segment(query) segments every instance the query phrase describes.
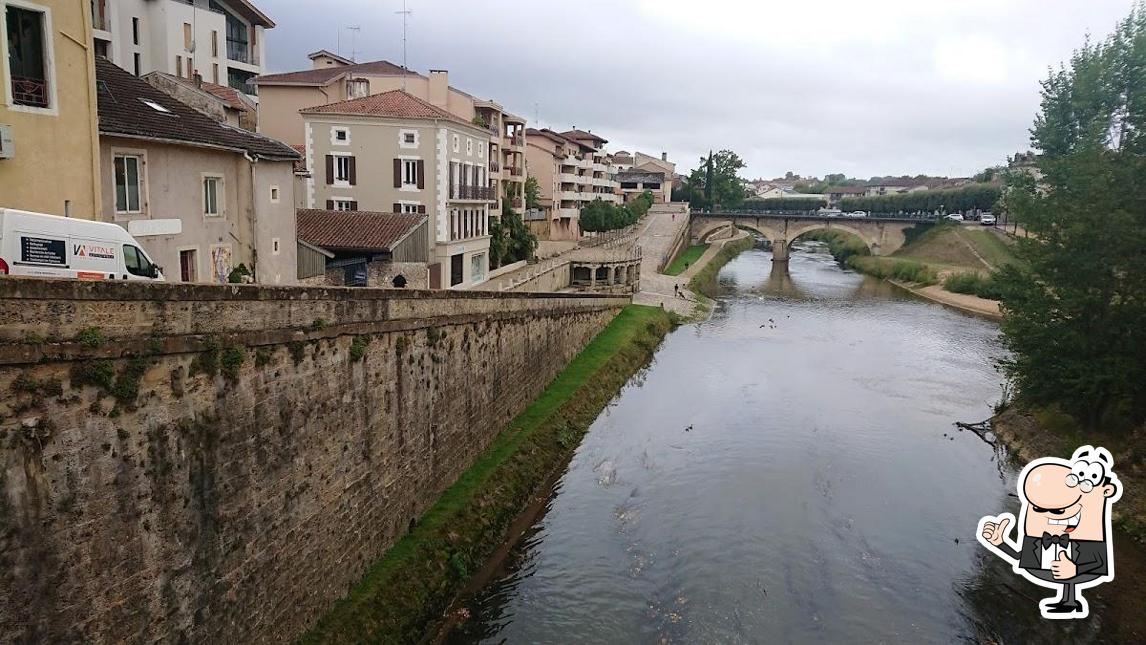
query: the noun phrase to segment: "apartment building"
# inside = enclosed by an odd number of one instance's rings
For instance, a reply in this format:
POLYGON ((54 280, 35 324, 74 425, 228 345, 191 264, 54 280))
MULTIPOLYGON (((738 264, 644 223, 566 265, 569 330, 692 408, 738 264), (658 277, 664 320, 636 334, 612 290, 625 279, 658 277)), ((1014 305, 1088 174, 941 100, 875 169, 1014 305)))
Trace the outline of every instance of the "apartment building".
POLYGON ((224 283, 241 264, 254 282, 272 284, 296 283, 296 219, 292 192, 294 163, 300 155, 287 145, 212 119, 103 58, 96 59, 102 197, 101 219, 120 224, 134 235, 170 281, 224 283))
POLYGON ((94 61, 86 44, 92 33, 91 17, 83 3, 21 0, 0 0, 0 83, 4 87, 0 96, 0 206, 93 220, 99 211, 100 195, 94 61))
POLYGON ((494 214, 500 213, 502 197, 508 196, 510 206, 519 212, 524 206, 526 120, 507 112, 496 102, 477 98, 450 85, 447 70, 432 70, 425 76, 384 60, 356 63, 324 49, 309 54, 311 69, 264 75, 254 80, 259 89, 259 131, 267 135, 294 145, 305 145, 303 119, 300 110, 396 90, 400 90, 487 131, 491 143, 486 150, 489 185, 495 195, 494 214))
POLYGON ((671 194, 673 182, 676 176, 675 169, 675 163, 668 161, 667 153, 662 152, 660 158, 637 151, 634 155, 631 170, 640 170, 653 173, 659 172, 663 174, 664 178, 659 191, 653 190, 654 203, 671 203, 671 194))
POLYGON ((306 186, 308 209, 428 214, 427 241, 430 248, 429 284, 431 288, 467 288, 485 281, 489 267, 489 216, 496 199, 489 173, 490 130, 407 92, 394 90, 300 110, 303 123, 307 167, 313 170, 306 186))
POLYGON ((106 58, 137 76, 156 71, 190 79, 198 72, 204 79, 217 85, 226 85, 253 96, 255 88, 249 81, 263 72, 265 30, 274 27, 274 22, 248 0, 90 0, 95 53, 106 58))
POLYGON ((527 161, 530 175, 536 178, 539 186, 542 209, 549 221, 549 240, 578 240, 581 234, 578 223, 581 209, 596 199, 616 203, 621 203, 615 169, 608 154, 601 148, 607 141, 597 135, 577 130, 561 133, 546 129, 528 129, 527 134, 527 161))

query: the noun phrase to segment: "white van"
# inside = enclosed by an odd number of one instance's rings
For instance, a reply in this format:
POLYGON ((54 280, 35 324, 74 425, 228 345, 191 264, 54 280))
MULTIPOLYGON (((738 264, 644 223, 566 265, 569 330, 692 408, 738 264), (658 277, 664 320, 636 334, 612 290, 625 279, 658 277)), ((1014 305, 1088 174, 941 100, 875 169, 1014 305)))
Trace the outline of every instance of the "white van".
POLYGON ((0 208, 0 275, 13 275, 96 280, 164 280, 163 275, 134 238, 123 228, 115 224, 76 219, 12 209, 0 208))

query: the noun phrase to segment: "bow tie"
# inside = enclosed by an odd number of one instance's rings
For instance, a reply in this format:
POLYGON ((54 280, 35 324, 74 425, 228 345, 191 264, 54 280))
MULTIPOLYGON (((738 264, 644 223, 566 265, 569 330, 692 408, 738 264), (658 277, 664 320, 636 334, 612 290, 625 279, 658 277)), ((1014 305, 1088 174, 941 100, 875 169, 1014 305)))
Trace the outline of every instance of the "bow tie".
POLYGON ((1069 546, 1069 534, 1054 535, 1044 532, 1041 538, 1035 539, 1035 544, 1041 548, 1049 548, 1053 545, 1058 545, 1064 547, 1069 546))

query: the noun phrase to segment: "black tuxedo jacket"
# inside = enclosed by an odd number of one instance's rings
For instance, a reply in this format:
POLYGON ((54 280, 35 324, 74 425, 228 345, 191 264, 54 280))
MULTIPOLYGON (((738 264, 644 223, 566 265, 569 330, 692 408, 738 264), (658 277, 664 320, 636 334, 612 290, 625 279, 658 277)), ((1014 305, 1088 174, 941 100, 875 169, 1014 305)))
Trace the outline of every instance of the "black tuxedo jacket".
MULTIPOLYGON (((1108 574, 1107 549, 1106 541, 1076 540, 1070 540, 1070 560, 1076 564, 1077 570, 1077 575, 1090 574, 1100 576, 1108 574)), ((1002 551, 1019 562, 1019 566, 1024 569, 1042 569, 1042 556, 1043 550, 1037 543, 1038 538, 1026 535, 1023 539, 1021 552, 1017 551, 1004 541, 998 546, 1002 551)))

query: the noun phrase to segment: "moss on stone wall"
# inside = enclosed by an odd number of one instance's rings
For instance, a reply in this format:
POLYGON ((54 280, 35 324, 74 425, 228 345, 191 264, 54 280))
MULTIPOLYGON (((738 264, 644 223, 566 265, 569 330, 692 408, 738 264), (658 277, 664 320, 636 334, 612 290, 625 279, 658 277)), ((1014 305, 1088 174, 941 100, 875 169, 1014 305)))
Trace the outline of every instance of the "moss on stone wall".
POLYGON ((407 534, 376 563, 356 587, 301 640, 305 643, 363 642, 418 642, 432 627, 467 582, 505 539, 508 527, 555 471, 566 464, 582 435, 632 374, 646 364, 671 324, 668 314, 657 307, 627 306, 569 365, 524 412, 520 414, 481 457, 441 497, 407 534))

